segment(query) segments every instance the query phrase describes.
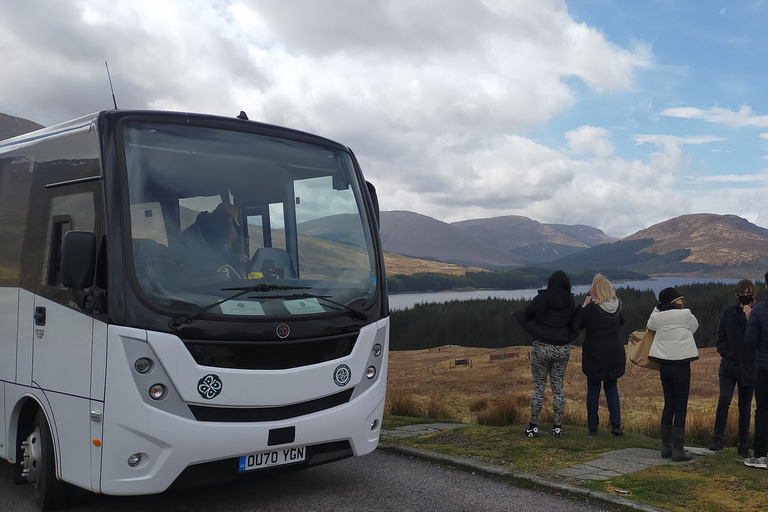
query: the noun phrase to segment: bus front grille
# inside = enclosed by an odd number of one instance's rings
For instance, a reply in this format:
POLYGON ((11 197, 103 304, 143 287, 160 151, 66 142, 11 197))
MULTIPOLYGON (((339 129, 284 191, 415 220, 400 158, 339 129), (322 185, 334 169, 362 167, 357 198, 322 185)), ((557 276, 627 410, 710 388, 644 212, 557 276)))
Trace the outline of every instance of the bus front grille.
POLYGON ((354 348, 357 338, 357 333, 311 339, 266 342, 260 341, 217 341, 184 339, 184 344, 197 363, 203 366, 252 370, 273 370, 288 369, 311 365, 338 359, 349 355, 354 348))
POLYGON ((298 417, 332 408, 349 402, 354 391, 354 387, 338 393, 325 397, 305 402, 284 406, 256 408, 210 407, 210 406, 188 405, 197 421, 214 422, 259 422, 276 421, 298 417))

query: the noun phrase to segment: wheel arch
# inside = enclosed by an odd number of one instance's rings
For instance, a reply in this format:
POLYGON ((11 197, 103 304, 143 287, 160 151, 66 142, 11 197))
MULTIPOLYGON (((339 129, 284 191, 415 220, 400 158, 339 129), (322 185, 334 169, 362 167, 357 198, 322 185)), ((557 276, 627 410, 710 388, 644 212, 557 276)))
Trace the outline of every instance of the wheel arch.
POLYGON ((25 394, 18 399, 16 404, 11 412, 9 424, 11 427, 8 431, 8 440, 9 446, 14 446, 15 450, 8 454, 15 458, 12 462, 9 458, 9 462, 18 463, 18 455, 22 441, 32 432, 37 411, 42 411, 51 433, 57 470, 59 466, 58 455, 58 446, 55 425, 51 420, 46 408, 38 397, 32 394, 25 394))

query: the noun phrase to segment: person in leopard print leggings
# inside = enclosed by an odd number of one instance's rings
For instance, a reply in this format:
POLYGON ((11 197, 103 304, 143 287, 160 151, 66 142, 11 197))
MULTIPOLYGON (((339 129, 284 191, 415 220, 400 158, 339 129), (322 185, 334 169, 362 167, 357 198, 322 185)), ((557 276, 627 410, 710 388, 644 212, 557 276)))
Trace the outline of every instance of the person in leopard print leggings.
POLYGON ((564 379, 570 355, 569 343, 577 337, 579 321, 569 278, 564 271, 557 270, 549 277, 547 288, 540 291, 524 310, 512 313, 523 329, 534 337, 530 355, 532 376, 534 382, 531 400, 531 415, 529 425, 524 434, 529 437, 539 437, 538 421, 544 402, 544 394, 548 375, 553 396, 554 422, 551 433, 557 437, 563 436, 562 419, 565 406, 564 379))

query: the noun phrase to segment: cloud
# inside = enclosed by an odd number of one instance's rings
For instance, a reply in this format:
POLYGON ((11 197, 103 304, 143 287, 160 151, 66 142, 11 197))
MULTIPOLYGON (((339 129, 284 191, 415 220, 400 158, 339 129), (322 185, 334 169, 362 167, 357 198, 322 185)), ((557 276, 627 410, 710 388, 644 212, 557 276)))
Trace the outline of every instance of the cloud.
POLYGON ((667 171, 675 171, 680 169, 683 163, 682 160, 683 156, 681 146, 686 145, 698 145, 727 140, 717 136, 691 136, 685 137, 665 135, 634 135, 635 144, 640 145, 647 143, 654 144, 664 150, 650 155, 656 166, 667 171))
POLYGON ((568 142, 571 151, 576 154, 592 153, 599 158, 606 158, 612 155, 614 150, 614 144, 608 131, 603 128, 597 128, 590 126, 584 126, 577 129, 566 132, 565 136, 568 142))
POLYGON ((697 178, 699 182, 712 183, 712 182, 719 183, 741 183, 764 182, 768 183, 768 173, 764 173, 762 174, 754 175, 750 174, 746 175, 728 175, 706 176, 697 178))
POLYGON ((681 107, 669 108, 662 111, 661 115, 680 118, 693 119, 699 119, 710 123, 723 124, 732 127, 757 127, 764 128, 768 127, 768 115, 757 115, 753 114, 751 107, 745 105, 740 108, 738 112, 727 109, 717 107, 713 107, 709 109, 702 109, 691 107, 681 107))

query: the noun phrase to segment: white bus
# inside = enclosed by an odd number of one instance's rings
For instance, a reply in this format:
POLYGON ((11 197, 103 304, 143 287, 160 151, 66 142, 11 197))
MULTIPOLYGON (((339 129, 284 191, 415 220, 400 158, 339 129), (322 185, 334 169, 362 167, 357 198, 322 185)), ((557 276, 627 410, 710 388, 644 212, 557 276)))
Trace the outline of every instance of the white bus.
POLYGON ((365 181, 354 155, 347 147, 314 135, 237 118, 180 113, 111 110, 0 142, 0 456, 14 465, 14 482, 34 484, 37 504, 43 510, 64 506, 74 486, 111 495, 151 494, 205 479, 218 480, 273 467, 306 467, 372 452, 378 445, 386 388, 389 328, 386 282, 378 228, 378 203, 374 188, 365 181))

